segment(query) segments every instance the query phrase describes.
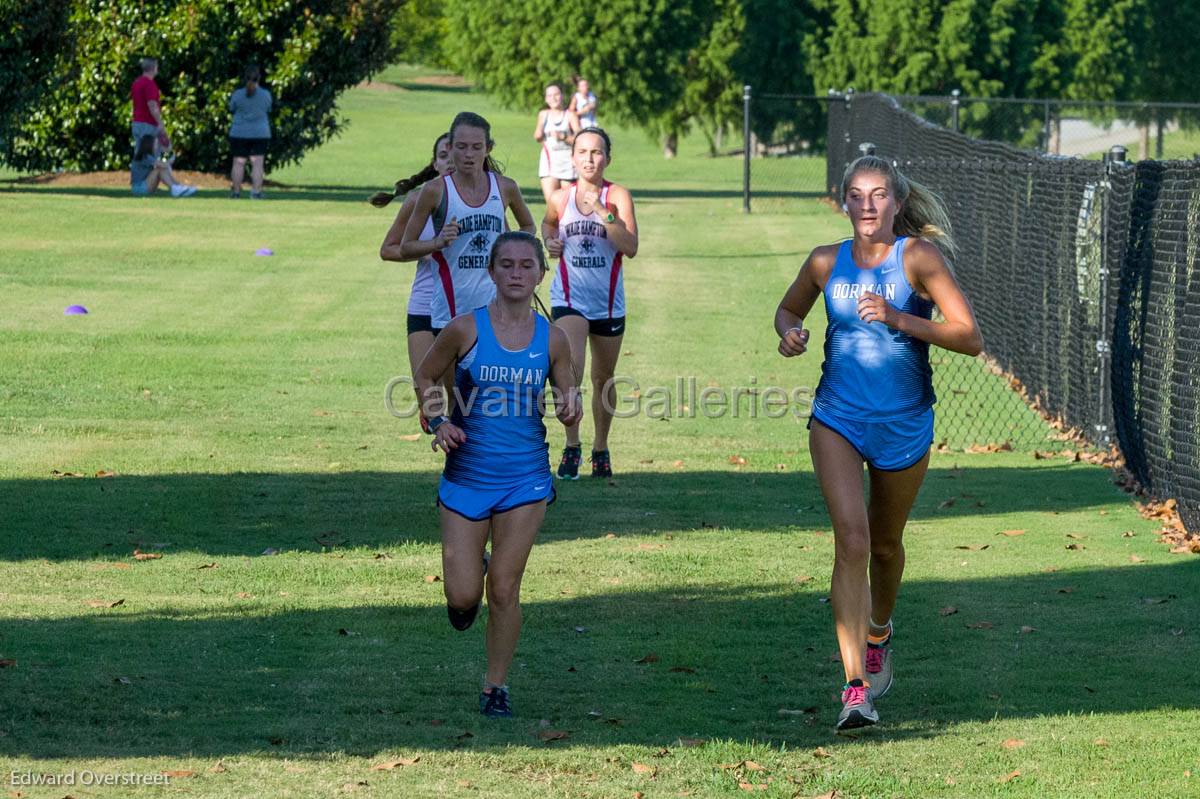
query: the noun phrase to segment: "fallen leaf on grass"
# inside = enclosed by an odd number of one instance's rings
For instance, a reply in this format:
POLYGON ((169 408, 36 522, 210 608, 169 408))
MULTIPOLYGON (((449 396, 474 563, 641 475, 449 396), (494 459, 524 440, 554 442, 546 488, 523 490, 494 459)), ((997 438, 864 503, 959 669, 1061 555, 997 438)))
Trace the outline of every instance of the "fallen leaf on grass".
POLYGON ((1175 595, 1169 595, 1165 597, 1143 597, 1141 601, 1145 604, 1152 605, 1164 604, 1175 598, 1175 595))
POLYGON ((800 575, 795 578, 795 583, 806 583, 812 581, 814 578, 808 575, 800 575))
POLYGON ((236 597, 242 599, 248 599, 253 597, 252 593, 246 592, 237 592, 236 597))
POLYGON ((676 460, 672 462, 672 466, 676 467, 677 468, 683 467, 685 461, 681 460, 676 460))
POLYGON ((702 746, 707 743, 707 739, 699 738, 681 738, 677 740, 676 745, 688 748, 692 748, 702 746))
POLYGON ((834 755, 823 747, 817 747, 812 753, 814 757, 819 759, 830 758, 834 755))
POLYGON ((1073 543, 1065 546, 1066 550, 1078 551, 1082 551, 1086 549, 1086 547, 1077 543, 1073 543))
POLYGON ((955 546, 955 549, 964 550, 977 551, 981 551, 987 549, 991 545, 985 544, 981 545, 959 545, 955 546))
POLYGON ((421 434, 409 434, 398 436, 398 439, 401 441, 412 442, 421 440, 422 436, 421 434))
POLYGON ((1108 746, 1108 742, 1103 738, 1098 738, 1093 742, 1095 746, 1103 747, 1108 746))
POLYGON ((652 777, 656 776, 657 769, 651 766, 635 762, 630 766, 635 773, 652 777))
POLYGON ((158 553, 151 553, 143 552, 139 549, 135 549, 132 556, 136 560, 140 561, 160 559, 162 558, 162 554, 158 553))
POLYGON ((1030 626, 1025 625, 1020 628, 1020 633, 1024 634, 1031 633, 1037 630, 1037 628, 1030 626))
POLYGON ((1127 530, 1122 533, 1122 537, 1127 538, 1135 537, 1137 535, 1131 530, 1127 530))
POLYGON ((669 672, 677 673, 696 674, 696 669, 691 667, 683 666, 674 666, 669 669, 669 672))
POLYGON ((370 767, 370 770, 377 771, 392 770, 398 767, 406 767, 411 766, 420 761, 420 756, 412 758, 400 758, 381 762, 370 767))
POLYGON ((959 610, 954 606, 947 606, 939 609, 939 615, 944 617, 956 614, 959 610))
POLYGON ((79 478, 84 476, 80 473, 70 472, 63 472, 56 469, 50 471, 53 478, 79 478))
POLYGON ((1025 746, 1025 741, 1023 740, 1010 738, 1005 740, 1002 744, 1003 748, 1010 750, 1016 749, 1025 746))
POLYGON ((163 775, 172 778, 186 778, 195 776, 195 772, 190 770, 164 770, 160 772, 163 775))
POLYGON ((1002 783, 1008 783, 1017 777, 1022 773, 1018 770, 1014 770, 1006 775, 997 779, 998 782, 1002 783))
POLYGON ((736 466, 745 466, 748 462, 746 458, 740 455, 731 455, 728 459, 729 463, 736 466))
POLYGON ((217 562, 210 562, 212 563, 203 564, 197 567, 198 570, 217 568, 219 567, 217 562))
POLYGON ((123 676, 119 676, 114 678, 113 682, 119 684, 126 685, 130 685, 132 681, 128 678, 123 676))
POLYGON ((564 730, 557 730, 547 729, 538 733, 537 737, 544 742, 550 742, 558 740, 563 740, 569 737, 570 733, 564 730))
POLYGON ((776 713, 781 717, 796 717, 817 713, 817 707, 812 706, 801 709, 792 709, 780 708, 776 713))
POLYGON ((441 582, 441 577, 437 575, 425 575, 423 579, 425 583, 431 584, 434 583, 441 582))
POLYGON ((810 798, 812 799, 837 799, 840 795, 835 789, 823 794, 816 796, 810 798))
POLYGON ((938 509, 943 509, 948 508, 954 505, 956 501, 956 497, 952 497, 946 500, 945 500, 938 505, 938 509))
POLYGON ((1010 530, 1005 530, 997 534, 1009 537, 1021 536, 1025 534, 1025 530, 1021 529, 1014 529, 1010 530))
POLYGON ((272 547, 268 547, 262 551, 261 555, 266 556, 273 556, 279 554, 280 550, 272 547))
POLYGON ((1068 533, 1064 535, 1069 539, 1076 540, 1082 540, 1085 536, 1075 533, 1068 533))
POLYGON ((0 659, 0 668, 5 668, 14 667, 17 665, 17 661, 14 659, 0 659))
POLYGON ((93 608, 114 608, 125 603, 125 599, 120 599, 113 601, 94 599, 86 601, 86 605, 93 608))
POLYGON ((1129 557, 1130 562, 1135 563, 1140 563, 1145 562, 1146 559, 1132 553, 1129 557))
POLYGON ((746 760, 742 762, 743 768, 748 771, 766 771, 765 767, 751 760, 746 760))
POLYGON ((1074 592, 1074 588, 1070 586, 1065 586, 1057 589, 1057 593, 1064 594, 1070 594, 1074 592))
POLYGON ((218 761, 218 762, 209 768, 207 772, 214 773, 223 773, 227 772, 227 768, 222 761, 218 761))
POLYGON ((100 470, 95 473, 95 478, 108 478, 115 477, 116 473, 110 470, 100 470))
POLYGON ((643 657, 634 661, 635 663, 640 664, 649 664, 658 662, 661 659, 657 655, 653 653, 649 653, 643 657))
POLYGON ((744 781, 740 781, 737 786, 742 790, 749 791, 766 790, 769 786, 765 783, 749 783, 744 781))
POLYGON ((1179 637, 1177 636, 1182 636, 1184 632, 1184 628, 1172 628, 1170 631, 1172 636, 1179 637))
POLYGON ((989 629, 993 628, 993 624, 988 621, 982 621, 971 624, 967 624, 966 627, 970 629, 989 629))
POLYGON ((359 634, 345 628, 339 628, 337 632, 339 636, 356 636, 359 634))

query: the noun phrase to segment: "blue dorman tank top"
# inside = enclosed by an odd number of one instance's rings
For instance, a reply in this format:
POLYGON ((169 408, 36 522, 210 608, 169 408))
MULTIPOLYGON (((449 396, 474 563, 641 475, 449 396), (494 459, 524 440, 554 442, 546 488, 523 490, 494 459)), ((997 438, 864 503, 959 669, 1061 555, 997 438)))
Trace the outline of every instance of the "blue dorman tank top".
POLYGON ((825 306, 828 319, 821 378, 814 400, 813 411, 855 416, 865 421, 884 421, 924 411, 935 402, 927 343, 876 322, 863 322, 858 315, 858 300, 866 291, 878 294, 901 312, 927 319, 932 317, 933 303, 917 294, 907 280, 903 264, 906 237, 899 237, 887 257, 875 268, 861 268, 854 262, 849 239, 841 244, 833 270, 824 289, 825 306))
POLYGON ((444 472, 445 478, 459 485, 498 488, 540 478, 551 479, 543 414, 545 385, 550 372, 549 323, 543 316, 535 315, 535 330, 529 345, 520 351, 506 350, 497 340, 490 319, 489 310, 486 306, 473 311, 477 332, 477 342, 455 367, 456 405, 452 421, 466 433, 467 441, 448 454, 444 472))

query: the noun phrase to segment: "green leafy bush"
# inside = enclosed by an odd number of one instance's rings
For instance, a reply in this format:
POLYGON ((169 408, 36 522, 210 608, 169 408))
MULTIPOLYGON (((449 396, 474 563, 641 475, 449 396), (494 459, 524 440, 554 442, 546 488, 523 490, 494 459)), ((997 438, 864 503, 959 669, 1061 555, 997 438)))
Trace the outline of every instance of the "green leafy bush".
POLYGON ((273 94, 271 161, 277 165, 298 161, 308 150, 329 139, 340 128, 335 106, 338 95, 390 61, 392 50, 390 20, 404 0, 70 0, 67 46, 62 48, 49 72, 49 86, 21 114, 11 135, 4 142, 3 159, 14 168, 39 172, 59 168, 84 171, 126 168, 130 155, 130 84, 140 73, 138 59, 148 55, 160 59, 159 83, 166 125, 183 168, 223 171, 228 163, 229 96, 240 84, 244 65, 257 62, 264 71, 264 84, 273 94))

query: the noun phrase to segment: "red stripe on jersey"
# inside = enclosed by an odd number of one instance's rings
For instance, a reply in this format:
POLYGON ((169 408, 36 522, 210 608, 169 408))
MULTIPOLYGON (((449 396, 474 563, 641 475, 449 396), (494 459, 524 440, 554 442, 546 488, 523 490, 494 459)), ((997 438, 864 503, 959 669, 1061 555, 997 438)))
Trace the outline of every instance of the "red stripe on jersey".
POLYGON ((568 271, 564 256, 560 255, 559 267, 564 299, 566 303, 567 307, 571 307, 568 275, 568 271))
POLYGON ((432 256, 438 267, 438 274, 440 278, 444 292, 447 298, 450 316, 452 319, 456 314, 456 310, 452 275, 450 267, 444 255, 441 251, 435 251, 432 256))
POLYGON ((610 281, 608 305, 608 315, 611 320, 615 297, 615 293, 619 277, 622 264, 622 254, 619 250, 614 257, 612 269, 610 275, 610 281))

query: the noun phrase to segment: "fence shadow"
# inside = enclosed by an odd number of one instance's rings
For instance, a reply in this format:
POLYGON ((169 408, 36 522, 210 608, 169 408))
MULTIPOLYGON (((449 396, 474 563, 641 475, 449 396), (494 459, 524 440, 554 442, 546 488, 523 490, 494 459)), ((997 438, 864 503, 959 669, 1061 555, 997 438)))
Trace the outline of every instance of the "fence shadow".
MULTIPOLYGON (((409 543, 439 540, 434 498, 438 476, 435 472, 189 474, 0 480, 0 517, 6 521, 0 537, 0 560, 128 558, 133 549, 168 543, 170 552, 199 552, 214 555, 257 555, 268 547, 288 551, 322 551, 320 540, 336 537, 341 546, 384 549, 409 543)), ((610 481, 585 480, 558 486, 559 499, 547 517, 542 540, 589 538, 614 533, 726 528, 746 530, 828 529, 828 518, 812 472, 695 471, 667 466, 668 471, 625 473, 610 481)), ((1117 492, 1094 466, 1061 464, 1032 467, 932 467, 911 516, 915 520, 1046 510, 1065 511, 1110 503, 1117 492)))
MULTIPOLYGON (((824 592, 790 584, 682 585, 670 589, 597 591, 580 585, 577 597, 526 596, 526 625, 512 677, 517 718, 501 722, 482 720, 474 709, 482 658, 482 624, 458 634, 446 623, 438 585, 429 586, 428 601, 316 609, 282 605, 269 578, 245 578, 254 596, 236 600, 229 581, 210 592, 204 606, 163 597, 158 608, 130 605, 68 617, 9 619, 0 638, 5 656, 18 660, 0 679, 0 703, 6 708, 0 752, 9 757, 213 757, 259 752, 320 759, 334 753, 367 756, 398 748, 496 750, 515 745, 538 746, 539 718, 571 734, 555 746, 576 747, 623 744, 671 747, 679 737, 759 742, 794 747, 856 745, 832 734, 840 675, 824 592)), ((886 724, 863 735, 868 740, 936 738, 960 723, 1087 713, 1120 714, 1181 707, 1179 667, 1200 655, 1195 634, 1175 635, 1200 613, 1195 566, 1182 562, 1165 566, 1144 565, 987 579, 911 581, 903 589, 896 646, 897 682, 880 707, 886 724), (957 615, 939 616, 945 605, 958 605, 957 615)))

